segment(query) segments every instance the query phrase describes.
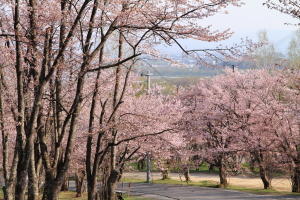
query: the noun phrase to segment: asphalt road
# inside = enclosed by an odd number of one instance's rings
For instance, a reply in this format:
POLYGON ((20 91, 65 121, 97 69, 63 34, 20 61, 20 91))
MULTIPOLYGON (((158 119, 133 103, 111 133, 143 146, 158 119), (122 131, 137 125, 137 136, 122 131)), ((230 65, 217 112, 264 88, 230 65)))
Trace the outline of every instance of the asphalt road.
POLYGON ((130 194, 140 196, 145 198, 149 198, 157 200, 293 200, 298 199, 300 200, 300 196, 284 196, 262 195, 258 195, 235 191, 215 188, 211 188, 190 186, 171 185, 163 184, 156 184, 136 183, 132 183, 129 188, 129 184, 124 184, 123 189, 120 185, 120 190, 125 191, 130 194))

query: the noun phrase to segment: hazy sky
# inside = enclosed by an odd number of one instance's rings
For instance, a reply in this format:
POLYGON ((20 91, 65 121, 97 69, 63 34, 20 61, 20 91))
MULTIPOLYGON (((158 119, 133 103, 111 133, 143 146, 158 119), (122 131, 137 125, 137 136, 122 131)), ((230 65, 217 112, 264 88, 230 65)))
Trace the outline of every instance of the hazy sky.
POLYGON ((251 32, 257 30, 257 31, 262 29, 271 30, 283 30, 281 31, 289 30, 293 30, 296 28, 292 26, 283 25, 287 22, 296 23, 296 19, 288 16, 289 15, 282 14, 277 11, 268 9, 267 7, 262 5, 265 0, 244 0, 245 5, 241 7, 232 7, 226 10, 230 13, 226 14, 220 14, 211 18, 210 20, 214 25, 222 27, 231 27, 234 31, 238 32, 242 31, 247 32, 251 32))
MULTIPOLYGON (((238 42, 240 38, 248 37, 252 39, 256 39, 259 31, 263 30, 267 31, 270 39, 275 45, 278 49, 278 50, 283 52, 286 51, 289 41, 293 33, 297 27, 289 25, 285 25, 285 23, 300 23, 297 20, 287 15, 281 13, 277 11, 268 9, 267 7, 262 5, 265 0, 244 0, 245 5, 241 7, 233 7, 227 8, 228 14, 225 14, 225 11, 215 16, 209 18, 205 23, 210 24, 219 29, 222 30, 229 28, 235 33, 232 38, 223 43, 228 44, 238 42)), ((183 41, 185 47, 189 47, 189 49, 198 48, 203 45, 208 46, 213 44, 204 44, 200 42, 190 41, 192 40, 183 41)), ((169 53, 175 53, 179 50, 176 48, 167 48, 169 53)))

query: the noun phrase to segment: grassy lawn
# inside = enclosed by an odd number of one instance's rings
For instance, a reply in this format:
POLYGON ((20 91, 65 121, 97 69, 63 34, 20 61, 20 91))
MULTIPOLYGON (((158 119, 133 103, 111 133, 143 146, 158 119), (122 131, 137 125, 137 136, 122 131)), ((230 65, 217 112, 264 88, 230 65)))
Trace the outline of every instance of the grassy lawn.
MULTIPOLYGON (((213 181, 208 181, 190 182, 188 183, 177 180, 171 179, 167 179, 165 180, 154 180, 153 183, 158 184, 174 184, 194 186, 205 187, 212 187, 216 188, 218 187, 218 183, 213 181)), ((123 178, 122 181, 126 183, 145 183, 145 181, 140 179, 133 179, 123 178)))
POLYGON ((87 195, 85 194, 82 195, 84 196, 76 198, 76 193, 74 192, 69 191, 67 192, 61 192, 59 196, 59 200, 69 200, 73 199, 80 200, 85 200, 87 199, 87 195))
POLYGON ((233 190, 234 190, 250 193, 264 195, 291 195, 300 196, 300 193, 285 192, 279 191, 272 189, 268 189, 266 190, 258 188, 249 188, 241 187, 233 185, 231 185, 226 189, 233 190))
MULTIPOLYGON (((234 190, 238 191, 251 193, 255 194, 268 195, 293 195, 300 196, 300 194, 298 193, 286 192, 278 191, 271 189, 266 190, 259 188, 251 188, 241 187, 233 185, 231 185, 226 189, 230 190, 234 190)), ((212 181, 203 181, 195 182, 197 181, 187 183, 185 182, 180 181, 178 180, 168 179, 166 180, 154 180, 153 183, 160 184, 173 184, 194 186, 205 187, 209 187, 218 188, 219 186, 218 182, 212 181)), ((123 181, 123 182, 132 183, 144 183, 144 180, 136 179, 128 179, 124 178, 123 181)))
POLYGON ((213 181, 206 181, 190 182, 188 183, 177 180, 169 179, 165 180, 157 180, 153 181, 153 183, 162 184, 173 184, 186 185, 193 186, 206 187, 210 187, 217 188, 218 187, 218 183, 213 181))

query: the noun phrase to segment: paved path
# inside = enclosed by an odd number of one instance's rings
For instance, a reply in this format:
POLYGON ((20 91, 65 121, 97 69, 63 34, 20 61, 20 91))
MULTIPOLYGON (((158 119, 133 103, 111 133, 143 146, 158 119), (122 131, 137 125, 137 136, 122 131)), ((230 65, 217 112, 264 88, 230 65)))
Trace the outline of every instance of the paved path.
POLYGON ((191 186, 170 185, 164 184, 157 184, 135 183, 130 183, 130 188, 128 184, 124 184, 124 188, 120 190, 123 190, 129 192, 129 194, 134 195, 141 196, 145 198, 149 198, 157 200, 296 200, 296 199, 300 200, 300 196, 282 196, 260 195, 256 195, 243 192, 234 191, 215 188, 211 188, 191 186))

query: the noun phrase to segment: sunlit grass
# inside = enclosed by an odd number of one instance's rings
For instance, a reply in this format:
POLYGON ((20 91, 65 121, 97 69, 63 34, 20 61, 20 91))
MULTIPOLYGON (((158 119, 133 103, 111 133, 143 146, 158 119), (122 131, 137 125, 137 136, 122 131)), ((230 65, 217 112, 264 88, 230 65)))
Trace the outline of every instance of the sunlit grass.
POLYGON ((128 178, 125 177, 121 179, 121 182, 128 183, 145 183, 145 180, 142 179, 128 178))
POLYGON ((274 189, 268 189, 254 188, 250 188, 242 187, 234 185, 230 185, 227 189, 231 190, 235 190, 250 193, 264 195, 296 195, 296 196, 300 195, 300 193, 296 193, 288 192, 278 191, 274 189))
POLYGON ((87 194, 83 194, 82 197, 76 197, 76 192, 68 191, 66 192, 61 192, 59 195, 59 200, 69 200, 73 199, 80 200, 86 200, 87 198, 87 194))
MULTIPOLYGON (((183 185, 193 186, 206 187, 214 187, 214 188, 218 187, 218 183, 214 181, 207 180, 195 182, 188 182, 188 183, 183 181, 171 179, 166 179, 164 180, 154 180, 153 183, 156 184, 166 184, 183 185)), ((127 183, 145 183, 145 180, 140 179, 124 178, 123 177, 122 182, 127 183)))
POLYGON ((214 188, 218 187, 218 183, 214 181, 205 180, 203 181, 192 182, 190 181, 191 182, 186 182, 178 180, 171 179, 167 179, 165 180, 154 180, 153 183, 162 184, 167 184, 184 185, 192 186, 207 187, 214 187, 214 188))

